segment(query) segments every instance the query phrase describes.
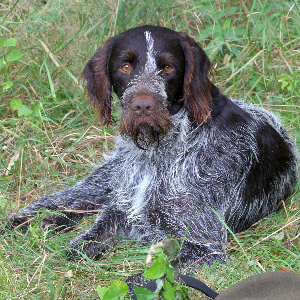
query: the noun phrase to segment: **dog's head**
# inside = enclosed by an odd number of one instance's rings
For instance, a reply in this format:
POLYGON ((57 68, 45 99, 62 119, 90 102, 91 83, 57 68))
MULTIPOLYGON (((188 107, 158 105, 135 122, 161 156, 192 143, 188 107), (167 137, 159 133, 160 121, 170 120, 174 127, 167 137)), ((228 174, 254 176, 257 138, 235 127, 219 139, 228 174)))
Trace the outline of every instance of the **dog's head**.
POLYGON ((97 109, 104 124, 109 124, 111 120, 111 96, 112 88, 122 102, 122 115, 120 123, 120 132, 122 136, 131 138, 141 148, 145 145, 159 143, 160 137, 167 133, 172 126, 171 115, 176 114, 183 106, 189 113, 191 122, 199 124, 206 120, 209 114, 210 87, 211 83, 208 76, 211 67, 210 62, 206 54, 191 37, 184 33, 179 33, 166 28, 153 26, 143 26, 128 30, 118 35, 108 39, 89 61, 84 70, 82 76, 86 81, 85 87, 92 105, 97 109))

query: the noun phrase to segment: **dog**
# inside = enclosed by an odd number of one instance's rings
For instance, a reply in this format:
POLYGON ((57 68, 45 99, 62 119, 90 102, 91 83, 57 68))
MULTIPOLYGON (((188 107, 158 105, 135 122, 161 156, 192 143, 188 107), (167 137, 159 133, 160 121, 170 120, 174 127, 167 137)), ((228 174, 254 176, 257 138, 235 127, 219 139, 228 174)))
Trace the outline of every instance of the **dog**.
POLYGON ((38 199, 13 217, 11 221, 12 225, 26 224, 41 208, 60 212, 45 218, 41 224, 42 229, 52 225, 59 230, 65 230, 76 225, 84 215, 81 211, 103 210, 90 228, 71 240, 67 252, 69 258, 76 258, 84 254, 93 259, 123 238, 136 239, 143 243, 165 240, 169 234, 179 239, 184 239, 180 255, 181 264, 192 262, 200 264, 226 260, 227 225, 234 233, 247 229, 256 222, 277 210, 279 203, 291 196, 298 174, 298 153, 295 145, 276 116, 262 108, 226 97, 211 81, 211 63, 202 48, 189 35, 158 26, 141 26, 126 31, 107 40, 87 63, 81 77, 85 82, 85 89, 91 103, 98 112, 103 124, 111 124, 111 96, 113 90, 121 101, 122 110, 119 127, 120 134, 117 140, 114 152, 104 162, 87 177, 72 187, 38 199))

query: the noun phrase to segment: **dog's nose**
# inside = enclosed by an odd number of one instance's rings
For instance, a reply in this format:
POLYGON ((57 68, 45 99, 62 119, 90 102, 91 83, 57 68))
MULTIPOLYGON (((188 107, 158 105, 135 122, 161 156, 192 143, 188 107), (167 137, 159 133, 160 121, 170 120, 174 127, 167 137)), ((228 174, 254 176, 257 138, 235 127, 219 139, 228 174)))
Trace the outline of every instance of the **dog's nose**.
POLYGON ((135 98, 134 98, 130 106, 132 111, 139 116, 147 116, 151 115, 154 109, 154 101, 151 97, 147 96, 143 97, 144 96, 140 96, 135 98))

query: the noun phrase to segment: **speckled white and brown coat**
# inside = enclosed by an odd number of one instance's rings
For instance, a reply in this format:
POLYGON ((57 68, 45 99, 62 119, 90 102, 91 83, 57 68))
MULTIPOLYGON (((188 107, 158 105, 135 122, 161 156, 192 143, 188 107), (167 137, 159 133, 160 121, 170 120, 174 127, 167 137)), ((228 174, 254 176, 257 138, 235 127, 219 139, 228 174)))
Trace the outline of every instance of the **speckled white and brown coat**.
POLYGON ((209 81, 210 62, 204 52, 190 36, 161 27, 143 26, 127 31, 108 40, 88 63, 83 73, 89 98, 106 124, 110 123, 111 116, 110 103, 112 88, 121 100, 122 110, 119 137, 114 151, 100 167, 73 187, 38 199, 11 219, 14 224, 20 224, 42 208, 65 212, 65 216, 55 215, 44 220, 43 225, 71 226, 77 223, 84 215, 75 211, 103 208, 91 228, 70 241, 69 257, 75 257, 82 251, 93 258, 116 241, 115 237, 133 238, 145 242, 164 240, 170 232, 176 237, 185 239, 181 253, 181 262, 197 261, 201 263, 225 259, 227 232, 224 222, 235 232, 243 230, 276 210, 279 202, 286 199, 292 192, 297 178, 298 162, 298 152, 292 140, 282 126, 278 118, 268 111, 241 101, 228 99, 209 81))

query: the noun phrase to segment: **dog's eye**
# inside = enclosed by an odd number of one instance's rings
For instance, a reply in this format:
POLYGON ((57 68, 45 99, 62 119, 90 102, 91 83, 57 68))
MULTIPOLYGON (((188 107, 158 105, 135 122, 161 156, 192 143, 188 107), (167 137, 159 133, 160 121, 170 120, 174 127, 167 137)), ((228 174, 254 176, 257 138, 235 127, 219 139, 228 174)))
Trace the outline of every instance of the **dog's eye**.
POLYGON ((163 70, 166 74, 167 73, 173 70, 173 67, 169 65, 166 65, 163 70))
POLYGON ((130 64, 124 64, 121 68, 122 71, 126 73, 129 73, 131 71, 131 67, 130 64))

